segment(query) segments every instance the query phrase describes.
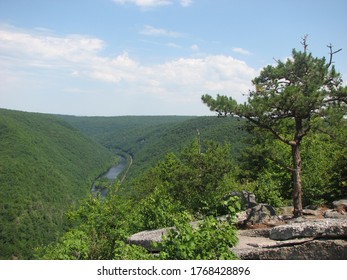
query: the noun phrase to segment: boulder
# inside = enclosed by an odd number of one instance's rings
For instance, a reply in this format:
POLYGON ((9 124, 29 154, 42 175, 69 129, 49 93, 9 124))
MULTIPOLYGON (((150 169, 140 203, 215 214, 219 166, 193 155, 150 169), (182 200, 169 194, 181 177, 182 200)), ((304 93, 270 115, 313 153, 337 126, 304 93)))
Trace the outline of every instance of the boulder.
POLYGON ((242 202, 241 202, 246 208, 250 208, 256 206, 257 204, 256 199, 254 194, 244 190, 244 191, 241 192, 241 198, 242 202))
POLYGON ((241 201, 242 210, 243 209, 247 209, 257 205, 256 198, 254 194, 250 192, 244 190, 240 192, 236 191, 231 192, 228 196, 236 196, 240 197, 241 201))
POLYGON ((327 219, 320 220, 313 220, 284 225, 277 226, 271 229, 269 235, 270 239, 277 240, 286 240, 290 239, 307 237, 311 237, 318 238, 316 237, 333 238, 347 238, 347 220, 327 219))
POLYGON ((280 219, 278 217, 274 208, 271 206, 267 204, 257 204, 257 205, 251 208, 246 211, 247 215, 247 219, 245 220, 245 224, 249 224, 253 225, 258 224, 273 224, 279 222, 280 219))
POLYGON ((237 213, 236 214, 236 219, 237 225, 241 225, 244 224, 248 217, 248 215, 246 211, 242 211, 237 213))

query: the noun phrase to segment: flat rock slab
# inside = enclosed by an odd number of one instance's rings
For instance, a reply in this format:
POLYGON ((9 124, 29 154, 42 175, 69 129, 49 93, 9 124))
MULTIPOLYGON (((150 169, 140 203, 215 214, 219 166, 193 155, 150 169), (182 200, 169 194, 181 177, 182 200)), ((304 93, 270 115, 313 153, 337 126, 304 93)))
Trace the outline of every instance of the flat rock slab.
POLYGON ((240 248, 242 249, 235 248, 234 251, 239 258, 243 260, 347 260, 347 240, 312 240, 304 242, 295 244, 291 246, 283 246, 267 248, 240 248))
POLYGON ((319 237, 328 238, 347 238, 347 220, 327 219, 323 219, 319 220, 311 220, 304 222, 290 224, 277 226, 271 229, 269 233, 269 238, 273 240, 287 240, 297 238, 313 237, 315 238, 319 237))
POLYGON ((161 243, 163 236, 167 234, 169 229, 173 229, 171 228, 164 228, 162 229, 147 231, 143 231, 135 234, 130 237, 129 236, 128 243, 140 246, 141 246, 145 248, 150 251, 156 251, 153 245, 153 242, 161 243))

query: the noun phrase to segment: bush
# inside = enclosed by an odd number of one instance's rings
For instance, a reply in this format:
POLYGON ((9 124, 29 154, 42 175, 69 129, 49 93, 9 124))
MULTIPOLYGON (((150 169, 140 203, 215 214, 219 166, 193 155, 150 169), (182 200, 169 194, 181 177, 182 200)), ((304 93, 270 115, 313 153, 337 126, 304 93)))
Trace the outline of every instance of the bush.
POLYGON ((254 182, 255 186, 254 190, 254 194, 256 195, 258 203, 259 202, 266 203, 275 207, 283 206, 285 203, 282 192, 286 188, 282 185, 284 184, 282 180, 280 179, 274 178, 277 176, 264 171, 259 177, 256 182, 254 182))
POLYGON ((156 229, 165 227, 169 227, 174 225, 175 221, 183 211, 182 207, 178 201, 174 201, 173 199, 164 188, 159 186, 146 198, 141 202, 140 211, 139 210, 140 219, 143 223, 144 229, 148 230, 151 229, 156 229))
POLYGON ((237 259, 236 255, 232 252, 230 248, 235 246, 238 241, 235 227, 234 227, 233 222, 236 211, 240 205, 236 202, 234 207, 228 206, 231 211, 227 219, 223 221, 211 216, 206 218, 195 228, 185 219, 178 220, 175 225, 175 229, 171 229, 161 245, 160 259, 169 260, 218 260, 237 259))

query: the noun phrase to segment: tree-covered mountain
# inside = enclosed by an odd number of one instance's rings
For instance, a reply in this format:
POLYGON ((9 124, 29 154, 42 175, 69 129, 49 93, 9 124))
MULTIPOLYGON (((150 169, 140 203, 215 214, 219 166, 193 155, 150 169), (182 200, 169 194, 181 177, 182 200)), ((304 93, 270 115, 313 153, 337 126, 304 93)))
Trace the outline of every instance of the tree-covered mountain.
POLYGON ((17 258, 30 258, 35 247, 43 245, 55 240, 65 227, 65 218, 64 213, 73 205, 88 194, 93 180, 108 167, 112 164, 114 157, 106 148, 85 136, 66 122, 56 116, 0 109, 0 259, 17 258))

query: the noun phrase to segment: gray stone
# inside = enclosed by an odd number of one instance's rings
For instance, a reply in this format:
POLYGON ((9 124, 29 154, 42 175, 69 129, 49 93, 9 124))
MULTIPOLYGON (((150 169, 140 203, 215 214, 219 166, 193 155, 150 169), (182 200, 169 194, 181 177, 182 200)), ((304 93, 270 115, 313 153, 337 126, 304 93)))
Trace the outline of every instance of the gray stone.
POLYGON ((270 239, 277 240, 285 240, 297 238, 308 237, 313 237, 336 238, 347 238, 347 220, 327 219, 320 220, 313 220, 297 223, 282 225, 272 228, 269 235, 270 239))
POLYGON ((128 238, 128 243, 136 245, 141 246, 152 252, 158 251, 158 249, 153 246, 153 242, 161 243, 163 236, 167 234, 169 229, 173 229, 171 228, 165 228, 163 229, 154 230, 148 231, 144 231, 137 233, 133 235, 128 238))
POLYGON ((347 260, 347 240, 311 240, 307 241, 305 240, 301 243, 297 242, 294 246, 293 244, 286 246, 286 245, 278 247, 272 248, 258 248, 236 249, 234 251, 236 255, 240 258, 244 260, 347 260))
POLYGON ((250 192, 244 190, 240 192, 236 191, 231 192, 228 196, 236 196, 240 197, 241 201, 242 210, 243 209, 247 209, 252 207, 256 205, 257 205, 256 198, 254 194, 250 192))
MULTIPOLYGON (((165 228, 154 230, 148 230, 137 233, 129 237, 127 241, 130 244, 141 246, 152 252, 156 252, 160 251, 160 247, 155 247, 153 243, 158 243, 158 244, 162 242, 163 238, 169 231, 170 230, 175 228, 173 227, 167 227, 169 228, 165 228)), ((197 228, 201 222, 202 221, 192 221, 194 222, 190 222, 190 224, 193 228, 197 228)), ((225 216, 222 217, 218 217, 220 218, 218 219, 225 220, 228 218, 225 216)))
POLYGON ((242 196, 241 197, 242 201, 246 206, 246 208, 250 208, 253 207, 257 205, 256 198, 254 194, 244 190, 244 191, 241 192, 242 196))
POLYGON ((303 209, 303 215, 314 216, 319 216, 321 214, 320 211, 316 210, 308 209, 303 209))
POLYGON ((276 216, 276 212, 275 209, 271 206, 267 204, 259 204, 247 210, 247 215, 248 215, 246 220, 245 223, 254 225, 255 224, 265 224, 271 222, 271 223, 280 221, 278 220, 280 219, 276 216))
POLYGON ((246 211, 243 211, 236 213, 236 216, 237 224, 243 224, 247 219, 248 215, 246 211))
POLYGON ((334 207, 337 208, 342 205, 346 208, 347 208, 347 199, 341 199, 343 200, 334 201, 333 204, 334 207))
POLYGON ((324 212, 324 218, 337 219, 347 219, 347 214, 346 212, 342 213, 334 210, 328 210, 324 212))

